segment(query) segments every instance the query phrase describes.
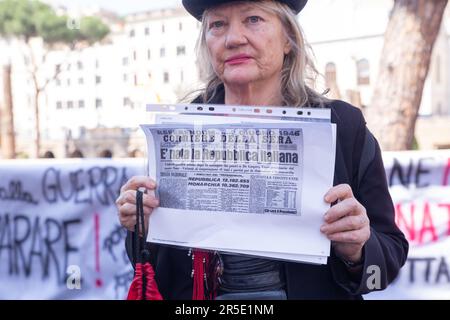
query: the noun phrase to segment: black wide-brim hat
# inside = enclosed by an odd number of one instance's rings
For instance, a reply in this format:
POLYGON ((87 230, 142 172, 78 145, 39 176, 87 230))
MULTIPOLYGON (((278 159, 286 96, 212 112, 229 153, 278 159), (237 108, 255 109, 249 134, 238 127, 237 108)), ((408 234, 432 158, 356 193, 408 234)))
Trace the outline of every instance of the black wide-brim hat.
MULTIPOLYGON (((201 20, 203 14, 205 10, 211 7, 231 2, 238 1, 243 1, 241 0, 182 0, 183 5, 188 12, 198 20, 201 20)), ((287 5, 297 14, 303 9, 306 4, 308 0, 274 0, 276 1, 284 3, 287 5)))

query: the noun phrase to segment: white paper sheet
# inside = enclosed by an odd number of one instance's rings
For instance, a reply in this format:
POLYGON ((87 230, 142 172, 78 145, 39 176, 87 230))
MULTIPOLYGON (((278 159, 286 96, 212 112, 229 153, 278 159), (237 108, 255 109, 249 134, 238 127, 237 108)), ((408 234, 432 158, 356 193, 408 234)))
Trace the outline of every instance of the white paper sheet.
MULTIPOLYGON (((312 120, 308 123, 296 121, 291 118, 287 121, 282 121, 265 112, 266 117, 245 117, 188 115, 180 114, 156 114, 156 123, 162 124, 185 123, 193 123, 197 125, 235 123, 288 123, 293 122, 304 129, 305 163, 305 173, 302 197, 302 217, 286 217, 218 212, 191 211, 160 207, 153 212, 150 221, 150 229, 148 240, 153 242, 223 251, 288 260, 325 264, 329 254, 330 242, 319 230, 320 226, 323 222, 323 215, 329 207, 324 203, 323 196, 332 185, 333 176, 336 133, 335 125, 329 123, 329 114, 323 109, 319 121, 312 120)), ((149 160, 149 176, 156 176, 155 168, 149 160)), ((149 143, 149 154, 153 154, 151 137, 146 133, 149 143)))

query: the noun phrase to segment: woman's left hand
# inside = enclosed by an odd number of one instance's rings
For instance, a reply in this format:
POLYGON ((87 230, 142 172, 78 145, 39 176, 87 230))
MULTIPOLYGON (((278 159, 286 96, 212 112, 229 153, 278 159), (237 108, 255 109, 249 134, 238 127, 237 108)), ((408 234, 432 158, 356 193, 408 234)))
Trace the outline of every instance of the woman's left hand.
POLYGON ((364 245, 370 236, 370 225, 366 210, 354 197, 351 187, 347 184, 341 184, 330 189, 327 193, 324 198, 327 203, 331 204, 337 201, 339 201, 327 211, 324 217, 325 222, 321 227, 321 232, 325 234, 332 242, 335 253, 340 257, 350 262, 357 263, 361 261, 362 257, 362 250, 364 245))

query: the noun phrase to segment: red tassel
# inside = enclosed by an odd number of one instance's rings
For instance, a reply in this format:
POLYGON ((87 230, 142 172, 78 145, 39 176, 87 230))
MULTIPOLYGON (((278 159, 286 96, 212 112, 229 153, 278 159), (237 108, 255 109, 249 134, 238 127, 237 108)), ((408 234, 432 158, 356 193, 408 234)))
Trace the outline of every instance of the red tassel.
POLYGON ((193 252, 193 295, 192 300, 199 300, 212 299, 209 293, 207 297, 205 294, 205 286, 207 283, 207 272, 210 261, 210 254, 205 251, 195 250, 193 252))
POLYGON ((127 300, 163 300, 158 288, 157 284, 154 278, 155 274, 153 269, 150 263, 140 264, 142 263, 137 263, 135 269, 135 276, 132 282, 128 293, 127 300), (145 294, 144 298, 144 287, 143 289, 144 277, 146 281, 145 294))
POLYGON ((127 300, 142 300, 143 298, 143 294, 142 296, 143 290, 142 291, 143 284, 143 280, 142 276, 143 272, 142 267, 143 267, 141 263, 137 263, 135 267, 135 275, 129 289, 127 300))
POLYGON ((144 272, 146 279, 146 289, 145 296, 146 300, 163 300, 163 299, 160 293, 156 282, 154 278, 155 277, 155 273, 151 264, 149 263, 145 263, 143 267, 144 268, 144 272))

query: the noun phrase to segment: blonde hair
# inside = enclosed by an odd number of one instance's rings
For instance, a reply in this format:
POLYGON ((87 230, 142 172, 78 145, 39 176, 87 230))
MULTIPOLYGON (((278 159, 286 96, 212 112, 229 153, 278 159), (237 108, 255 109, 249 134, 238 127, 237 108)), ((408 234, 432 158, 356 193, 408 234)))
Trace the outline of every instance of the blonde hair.
MULTIPOLYGON (((314 88, 319 74, 314 64, 312 57, 312 50, 310 46, 306 41, 302 29, 297 20, 295 13, 285 4, 277 1, 265 0, 260 1, 252 1, 252 3, 261 9, 277 15, 281 22, 286 36, 291 46, 290 52, 285 56, 281 72, 281 81, 283 105, 298 107, 323 107, 329 100, 323 95, 316 92, 314 88)), ((212 65, 208 49, 206 43, 207 21, 208 10, 205 10, 202 19, 202 25, 196 47, 197 53, 197 61, 201 79, 207 84, 202 93, 203 102, 209 102, 215 95, 219 87, 223 84, 215 72, 212 65)))

